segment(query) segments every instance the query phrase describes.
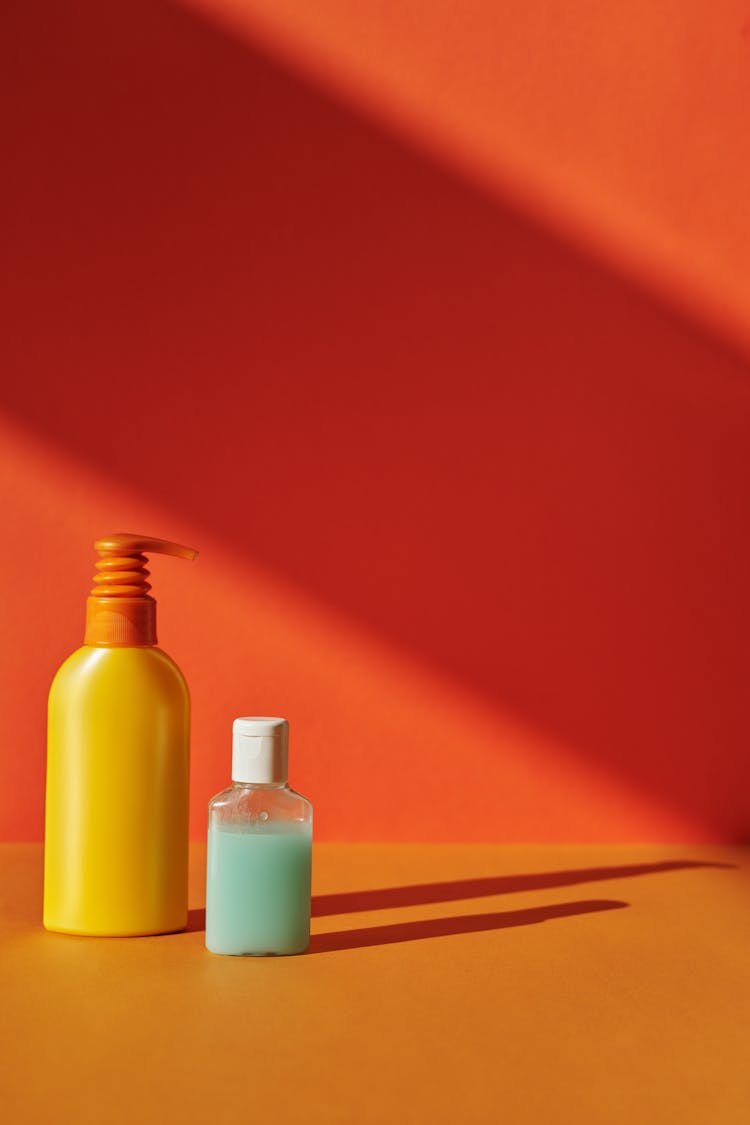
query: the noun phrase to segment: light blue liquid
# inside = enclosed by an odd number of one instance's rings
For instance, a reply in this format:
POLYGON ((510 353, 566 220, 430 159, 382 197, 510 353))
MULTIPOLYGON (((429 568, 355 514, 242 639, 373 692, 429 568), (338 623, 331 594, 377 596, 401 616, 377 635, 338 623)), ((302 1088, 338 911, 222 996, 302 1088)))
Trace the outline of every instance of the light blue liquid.
POLYGON ((291 954, 304 952, 309 943, 310 929, 311 859, 311 830, 309 826, 266 823, 262 826, 210 826, 208 837, 206 919, 206 945, 210 952, 235 955, 291 954))

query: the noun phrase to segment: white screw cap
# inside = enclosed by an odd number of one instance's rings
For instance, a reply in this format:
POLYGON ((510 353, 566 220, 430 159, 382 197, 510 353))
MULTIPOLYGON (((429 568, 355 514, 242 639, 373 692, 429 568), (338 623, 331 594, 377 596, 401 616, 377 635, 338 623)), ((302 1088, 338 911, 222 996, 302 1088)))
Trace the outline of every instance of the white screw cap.
POLYGON ((249 784, 278 784, 287 782, 288 742, 289 723, 281 717, 242 717, 233 721, 232 781, 249 784))

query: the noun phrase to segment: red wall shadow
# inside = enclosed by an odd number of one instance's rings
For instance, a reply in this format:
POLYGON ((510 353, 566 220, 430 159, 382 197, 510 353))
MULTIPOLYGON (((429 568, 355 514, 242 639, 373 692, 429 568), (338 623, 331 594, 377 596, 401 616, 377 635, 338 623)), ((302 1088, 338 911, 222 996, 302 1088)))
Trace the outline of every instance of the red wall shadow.
POLYGON ((14 218, 9 251, 14 286, 3 310, 10 356, 1 403, 46 436, 130 481, 399 644, 732 837, 744 834, 748 818, 748 518, 750 403, 745 362, 507 205, 373 126, 256 51, 169 4, 141 0, 9 5, 2 81, 13 93, 2 192, 14 218))

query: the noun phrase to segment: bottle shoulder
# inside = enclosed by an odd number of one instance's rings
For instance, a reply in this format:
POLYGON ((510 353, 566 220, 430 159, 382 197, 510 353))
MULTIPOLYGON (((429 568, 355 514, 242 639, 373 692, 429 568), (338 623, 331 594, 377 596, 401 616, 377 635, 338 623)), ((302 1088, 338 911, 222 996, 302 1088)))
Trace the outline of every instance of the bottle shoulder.
POLYGON ((313 807, 309 800, 289 787, 238 785, 234 784, 213 797, 209 804, 209 823, 215 826, 271 826, 275 823, 295 824, 301 827, 312 824, 313 807))
POLYGON ((157 645, 88 645, 84 644, 73 651, 66 659, 61 667, 70 662, 79 662, 92 659, 96 656, 112 660, 126 661, 134 659, 148 660, 160 663, 166 663, 178 667, 172 657, 157 645))
POLYGON ((145 683, 161 686, 170 691, 188 695, 188 688, 181 670, 169 655, 155 646, 92 646, 84 645, 73 652, 58 669, 53 679, 50 691, 50 698, 73 688, 80 689, 100 683, 105 684, 109 682, 134 685, 145 683))

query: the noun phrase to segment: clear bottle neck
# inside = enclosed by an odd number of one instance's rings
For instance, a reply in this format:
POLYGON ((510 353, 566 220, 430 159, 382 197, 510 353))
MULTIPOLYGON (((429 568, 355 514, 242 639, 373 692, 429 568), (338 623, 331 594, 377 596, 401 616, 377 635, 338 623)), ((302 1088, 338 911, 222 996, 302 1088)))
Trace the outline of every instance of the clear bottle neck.
POLYGON ((269 783, 245 782, 239 781, 232 779, 232 789, 252 790, 250 789, 273 790, 289 789, 288 781, 273 782, 269 783))

